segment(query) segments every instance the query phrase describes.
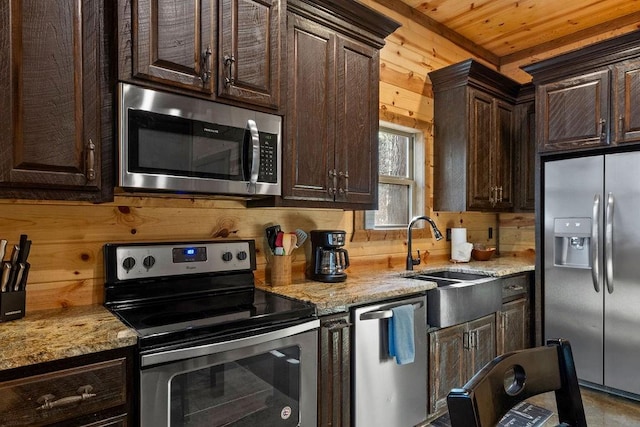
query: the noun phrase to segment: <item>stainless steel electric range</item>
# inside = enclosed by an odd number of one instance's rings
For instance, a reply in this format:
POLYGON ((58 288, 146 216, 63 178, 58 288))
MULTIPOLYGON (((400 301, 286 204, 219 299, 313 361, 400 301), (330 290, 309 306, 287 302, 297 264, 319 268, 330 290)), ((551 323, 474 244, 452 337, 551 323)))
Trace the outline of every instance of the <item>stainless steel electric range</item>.
POLYGON ((254 272, 256 264, 255 242, 251 240, 168 242, 108 244, 104 247, 105 271, 105 306, 138 333, 138 371, 140 426, 316 426, 317 338, 319 323, 312 305, 254 288, 254 272))

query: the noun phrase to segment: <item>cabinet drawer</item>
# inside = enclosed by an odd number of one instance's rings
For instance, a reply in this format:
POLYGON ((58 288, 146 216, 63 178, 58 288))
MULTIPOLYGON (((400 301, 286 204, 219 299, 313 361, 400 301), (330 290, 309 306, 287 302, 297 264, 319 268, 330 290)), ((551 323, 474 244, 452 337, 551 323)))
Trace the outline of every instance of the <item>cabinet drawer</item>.
POLYGON ((511 301, 528 296, 529 290, 529 284, 528 275, 520 275, 509 277, 502 279, 502 297, 503 303, 511 301))
POLYGON ((0 383, 0 426, 39 426, 71 419, 113 407, 126 404, 126 357, 72 368, 0 383))

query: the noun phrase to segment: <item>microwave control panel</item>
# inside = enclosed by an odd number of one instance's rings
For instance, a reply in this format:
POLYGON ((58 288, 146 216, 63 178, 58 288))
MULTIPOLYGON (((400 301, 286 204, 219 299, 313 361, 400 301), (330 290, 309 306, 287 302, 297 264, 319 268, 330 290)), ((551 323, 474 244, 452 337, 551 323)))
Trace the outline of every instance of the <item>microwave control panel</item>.
POLYGON ((277 159, 277 135, 263 132, 259 132, 260 150, 260 167, 258 177, 258 182, 277 183, 277 172, 278 168, 277 159))

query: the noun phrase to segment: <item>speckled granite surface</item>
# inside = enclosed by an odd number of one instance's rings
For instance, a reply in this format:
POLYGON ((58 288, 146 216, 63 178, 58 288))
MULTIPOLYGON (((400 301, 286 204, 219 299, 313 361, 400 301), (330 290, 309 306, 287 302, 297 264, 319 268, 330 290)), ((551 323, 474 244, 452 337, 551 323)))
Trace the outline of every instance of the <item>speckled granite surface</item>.
POLYGON ((535 268, 533 260, 523 258, 507 257, 505 258, 495 258, 489 261, 462 263, 455 264, 448 262, 435 263, 431 262, 421 268, 416 268, 413 272, 396 270, 392 271, 374 271, 364 274, 348 274, 347 281, 340 283, 323 283, 309 280, 285 286, 273 287, 265 283, 256 283, 257 287, 282 295, 310 302, 316 305, 318 316, 348 311, 351 306, 360 305, 416 293, 420 293, 436 287, 436 283, 416 280, 406 277, 417 273, 445 269, 453 271, 476 273, 499 277, 534 270, 535 268))
MULTIPOLYGON (((137 344, 136 333, 124 325, 112 314, 102 306, 94 305, 56 310, 46 310, 29 313, 25 318, 0 324, 0 370, 9 369, 137 344)), ((533 261, 520 258, 496 258, 490 261, 459 264, 431 262, 427 265, 412 272, 400 271, 374 271, 364 274, 349 274, 346 282, 333 284, 310 281, 275 288, 265 283, 255 284, 260 288, 283 295, 310 302, 316 305, 318 314, 323 315, 347 311, 350 307, 427 291, 435 287, 435 283, 415 280, 405 277, 411 274, 442 269, 485 274, 498 277, 534 270, 533 261)))
POLYGON ((45 310, 28 313, 23 319, 0 323, 0 370, 8 369, 117 348, 124 347, 136 344, 137 338, 135 332, 124 325, 118 319, 102 306, 93 305, 56 310, 45 310))

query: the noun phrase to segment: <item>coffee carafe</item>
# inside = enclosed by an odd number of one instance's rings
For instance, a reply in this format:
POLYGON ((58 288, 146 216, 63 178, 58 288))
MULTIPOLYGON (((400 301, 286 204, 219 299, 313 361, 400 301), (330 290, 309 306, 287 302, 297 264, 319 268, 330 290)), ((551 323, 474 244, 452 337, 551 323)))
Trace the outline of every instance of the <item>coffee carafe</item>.
POLYGON ((349 266, 349 260, 348 253, 343 247, 345 243, 346 236, 346 232, 341 230, 313 230, 309 233, 312 245, 312 263, 309 270, 309 277, 313 280, 331 283, 345 281, 347 276, 345 271, 349 266))

